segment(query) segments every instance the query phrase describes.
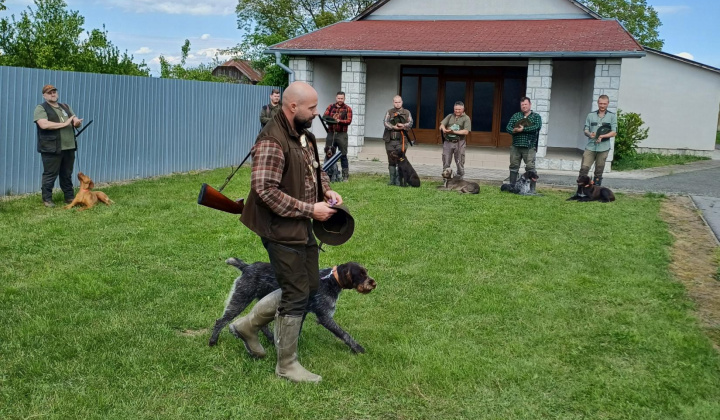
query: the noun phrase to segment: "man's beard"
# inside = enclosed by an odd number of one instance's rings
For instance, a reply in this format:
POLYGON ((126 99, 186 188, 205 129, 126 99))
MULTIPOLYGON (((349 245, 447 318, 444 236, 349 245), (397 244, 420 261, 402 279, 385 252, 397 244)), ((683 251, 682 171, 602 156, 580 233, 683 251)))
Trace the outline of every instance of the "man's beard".
POLYGON ((296 115, 294 118, 294 124, 296 131, 298 131, 304 129, 310 129, 312 126, 313 117, 309 119, 304 119, 300 118, 296 115))

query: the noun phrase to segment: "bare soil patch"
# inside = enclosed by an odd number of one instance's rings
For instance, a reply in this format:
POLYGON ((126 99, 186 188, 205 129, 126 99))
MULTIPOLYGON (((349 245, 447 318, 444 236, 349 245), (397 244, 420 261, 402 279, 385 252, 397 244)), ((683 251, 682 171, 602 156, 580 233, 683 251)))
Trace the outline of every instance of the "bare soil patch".
POLYGON ((694 205, 690 197, 674 196, 664 200, 661 210, 661 216, 668 225, 670 232, 674 238, 674 242, 671 248, 671 259, 670 270, 677 279, 685 285, 689 296, 696 304, 695 312, 703 328, 711 340, 716 350, 720 351, 720 283, 717 279, 718 265, 716 254, 717 245, 714 235, 702 218, 700 212, 694 205))

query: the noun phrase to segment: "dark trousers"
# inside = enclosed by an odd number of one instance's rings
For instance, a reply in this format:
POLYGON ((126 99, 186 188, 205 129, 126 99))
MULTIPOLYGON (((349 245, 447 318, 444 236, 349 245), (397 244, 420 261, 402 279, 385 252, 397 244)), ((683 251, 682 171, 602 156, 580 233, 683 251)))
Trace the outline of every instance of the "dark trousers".
POLYGON ((271 241, 265 238, 261 238, 262 242, 268 253, 271 265, 282 292, 281 300, 278 310, 279 316, 303 316, 305 312, 310 296, 317 291, 319 284, 319 253, 316 241, 312 231, 311 224, 308 220, 308 242, 303 245, 287 245, 271 241))
POLYGON ((339 148, 342 154, 340 158, 341 168, 349 169, 349 163, 347 155, 348 151, 348 132, 337 132, 329 131, 326 140, 326 146, 333 147, 333 152, 335 147, 339 148))
POLYGON ((52 201, 52 189, 58 176, 61 190, 62 189, 66 201, 71 200, 75 197, 72 181, 72 175, 75 158, 75 150, 63 150, 61 154, 41 153, 41 157, 43 165, 43 171, 41 183, 42 201, 52 201))

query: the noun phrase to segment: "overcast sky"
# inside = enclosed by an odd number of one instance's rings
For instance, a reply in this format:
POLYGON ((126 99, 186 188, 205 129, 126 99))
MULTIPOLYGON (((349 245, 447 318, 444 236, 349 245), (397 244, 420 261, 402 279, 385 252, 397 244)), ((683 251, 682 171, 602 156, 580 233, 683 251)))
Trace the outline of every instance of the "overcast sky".
MULTIPOLYGON (((191 54, 187 63, 192 65, 211 62, 218 50, 234 46, 240 42, 241 33, 237 28, 235 9, 238 0, 216 0, 212 1, 188 0, 66 0, 70 9, 79 11, 86 21, 85 29, 100 28, 105 24, 110 40, 121 49, 133 54, 137 62, 144 59, 156 76, 159 72, 158 56, 162 54, 172 63, 179 62, 180 48, 186 38, 191 41, 191 54)), ((660 29, 660 36, 665 42, 664 51, 692 59, 711 66, 720 68, 720 49, 717 42, 717 21, 720 16, 720 0, 692 0, 682 1, 648 0, 647 2, 658 10, 663 25, 660 29)), ((7 11, 0 12, 0 16, 18 15, 33 1, 27 0, 6 0, 7 11)), ((220 55, 221 60, 228 58, 220 55)))

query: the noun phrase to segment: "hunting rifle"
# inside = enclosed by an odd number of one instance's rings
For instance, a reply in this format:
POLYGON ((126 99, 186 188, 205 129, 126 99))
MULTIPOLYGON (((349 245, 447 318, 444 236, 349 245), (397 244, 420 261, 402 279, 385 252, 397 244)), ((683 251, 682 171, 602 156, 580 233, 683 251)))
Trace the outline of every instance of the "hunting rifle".
POLYGON ((202 184, 198 197, 197 203, 210 208, 233 214, 241 214, 244 208, 244 197, 234 201, 222 194, 222 191, 237 171, 245 162, 250 156, 250 151, 238 167, 234 169, 226 179, 225 183, 217 190, 205 183, 202 184))
MULTIPOLYGON (((205 183, 202 184, 198 197, 197 203, 210 208, 233 214, 242 214, 244 207, 244 197, 234 201, 222 194, 222 191, 237 171, 245 162, 250 156, 249 152, 239 166, 233 170, 231 174, 226 179, 225 183, 217 190, 205 183)), ((343 154, 338 150, 335 154, 323 164, 322 170, 326 172, 332 165, 336 164, 343 154)), ((325 121, 321 119, 325 127, 325 121)))

